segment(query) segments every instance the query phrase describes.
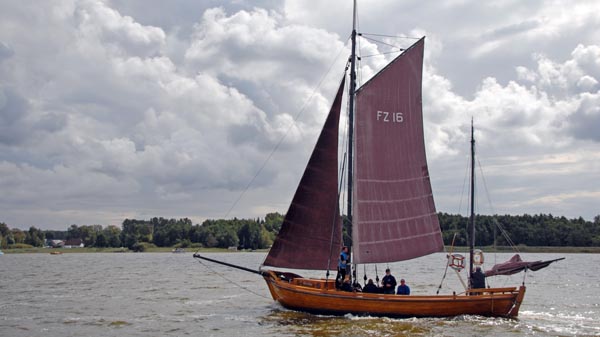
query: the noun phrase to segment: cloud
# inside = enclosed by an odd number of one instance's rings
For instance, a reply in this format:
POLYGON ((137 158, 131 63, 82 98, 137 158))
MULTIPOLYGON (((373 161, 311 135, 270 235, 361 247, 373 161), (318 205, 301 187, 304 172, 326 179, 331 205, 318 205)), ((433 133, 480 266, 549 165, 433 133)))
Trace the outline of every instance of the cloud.
MULTIPOLYGON (((48 10, 56 15, 43 18, 32 27, 32 35, 42 38, 45 27, 61 32, 55 42, 61 46, 50 50, 40 59, 37 44, 22 44, 12 58, 12 67, 2 67, 2 78, 9 79, 0 87, 1 159, 3 174, 0 187, 12 191, 2 196, 4 213, 15 219, 30 219, 24 215, 29 207, 38 207, 38 215, 45 214, 56 223, 63 221, 93 221, 87 205, 115 220, 122 213, 154 214, 171 212, 179 207, 189 207, 174 215, 188 216, 190 207, 207 216, 223 216, 223 206, 216 211, 212 205, 201 206, 197 203, 213 193, 224 195, 241 190, 254 176, 270 150, 285 135, 282 157, 289 165, 307 155, 313 141, 297 146, 306 136, 318 133, 321 121, 328 109, 330 100, 313 89, 320 79, 306 70, 314 66, 321 67, 334 48, 344 47, 334 34, 301 26, 283 27, 273 33, 270 28, 280 26, 281 16, 263 10, 241 11, 229 16, 219 9, 208 10, 190 38, 188 58, 178 64, 165 53, 168 34, 158 27, 144 25, 120 13, 101 1, 78 1, 75 5, 48 10), (256 105, 246 94, 261 93, 271 104, 267 113, 256 105), (298 115, 298 106, 307 101, 305 121, 295 126, 292 115, 298 115), (291 36, 303 34, 303 30, 318 34, 293 44, 289 42, 291 36), (201 57, 205 48, 221 48, 212 60, 201 57), (255 33, 266 34, 264 42, 242 42, 255 33), (227 64, 240 63, 240 72, 228 66, 219 67, 219 62, 228 58, 227 64), (225 34, 214 41, 213 33, 220 30, 225 34), (238 54, 242 46, 248 55, 244 58, 238 54), (297 72, 295 76, 285 75, 288 71, 297 72), (68 214, 79 219, 66 220, 68 214)), ((255 179, 254 188, 282 182, 273 168, 265 168, 263 174, 255 179)), ((338 79, 327 79, 325 87, 334 88, 338 79)), ((287 186, 288 172, 280 170, 287 186)))
POLYGON ((580 98, 580 101, 576 111, 570 115, 568 119, 569 125, 569 130, 571 135, 576 138, 592 140, 596 142, 600 142, 600 134, 596 126, 600 125, 600 93, 595 94, 583 93, 580 98))
MULTIPOLYGON (((245 195, 229 216, 262 216, 266 210, 285 212, 343 73, 349 52, 350 2, 308 4, 299 1, 221 2, 177 2, 176 6, 158 1, 54 0, 40 3, 36 1, 4 2, 0 6, 0 187, 0 212, 10 226, 40 225, 63 229, 66 224, 119 223, 126 217, 187 216, 197 220, 224 216, 244 190, 245 195)), ((405 48, 412 40, 394 39, 391 35, 427 36, 423 96, 428 155, 438 209, 453 212, 464 173, 471 115, 475 118, 478 155, 489 172, 488 181, 501 212, 518 213, 544 211, 590 217, 596 212, 589 202, 600 181, 593 153, 598 153, 598 84, 600 73, 595 2, 541 4, 510 2, 483 3, 466 0, 436 4, 412 2, 361 2, 359 31, 386 34, 375 39, 405 48), (558 194, 574 208, 568 209, 550 201, 558 194), (410 8, 411 15, 397 19, 410 8)), ((362 39, 359 47, 363 57, 359 81, 363 83, 395 56, 387 45, 362 39)))
MULTIPOLYGON (((220 8, 213 8, 205 12, 200 23, 196 24, 192 43, 185 53, 188 68, 197 69, 231 83, 254 97, 261 95, 269 98, 260 106, 269 115, 282 112, 290 114, 298 110, 323 75, 343 46, 337 35, 321 30, 299 25, 283 25, 284 21, 280 14, 262 9, 256 9, 250 12, 240 11, 229 16, 220 8)), ((337 73, 325 83, 327 89, 334 92, 342 73, 337 73)), ((316 102, 325 104, 306 110, 322 112, 329 101, 317 98, 316 102)))
POLYGON ((537 69, 528 69, 520 66, 517 70, 520 78, 531 83, 551 97, 556 112, 552 125, 558 126, 570 136, 577 139, 599 141, 600 139, 597 132, 593 128, 600 120, 600 111, 597 106, 600 95, 597 79, 600 75, 600 46, 594 45, 585 46, 580 43, 571 53, 571 58, 562 63, 556 62, 542 55, 536 55, 537 69))
POLYGON ((105 48, 109 48, 114 53, 122 53, 126 55, 150 56, 157 53, 164 47, 165 41, 165 34, 161 28, 150 26, 144 26, 139 23, 134 21, 132 17, 122 15, 114 9, 107 7, 102 1, 87 0, 78 3, 74 13, 75 18, 78 22, 78 32, 80 36, 79 42, 83 42, 91 44, 99 43, 105 48))
POLYGON ((596 165, 597 160, 598 134, 594 128, 600 121, 599 94, 595 79, 600 68, 595 61, 596 45, 577 45, 566 60, 558 61, 538 54, 533 56, 538 65, 531 68, 521 66, 515 67, 517 78, 503 85, 494 76, 483 79, 471 100, 456 93, 450 80, 442 76, 431 63, 425 68, 424 85, 424 99, 425 123, 431 174, 439 209, 457 209, 456 196, 466 169, 470 135, 468 120, 472 116, 475 121, 478 163, 482 163, 487 187, 479 181, 478 194, 491 193, 495 205, 486 204, 484 213, 524 213, 583 214, 587 212, 590 218, 595 210, 589 210, 598 187, 595 182, 600 178, 596 165))
POLYGON ((45 111, 41 113, 36 113, 32 105, 27 98, 10 86, 4 87, 0 86, 0 145, 15 146, 35 143, 47 135, 61 130, 65 126, 66 122, 63 115, 57 114, 52 111, 45 111))
POLYGON ((1 41, 0 42, 0 62, 4 59, 6 59, 10 57, 14 54, 14 52, 8 45, 1 41))

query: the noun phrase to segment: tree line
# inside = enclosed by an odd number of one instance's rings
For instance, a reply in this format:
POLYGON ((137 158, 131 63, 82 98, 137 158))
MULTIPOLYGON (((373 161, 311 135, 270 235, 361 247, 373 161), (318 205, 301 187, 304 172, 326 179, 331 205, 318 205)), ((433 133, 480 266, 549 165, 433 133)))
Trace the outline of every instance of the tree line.
POLYGON ((233 247, 244 249, 263 249, 271 246, 283 222, 283 215, 278 213, 269 213, 262 219, 253 219, 207 220, 200 224, 194 225, 189 218, 175 219, 168 219, 160 217, 156 217, 149 220, 125 219, 120 227, 112 225, 105 227, 98 225, 71 225, 66 231, 54 230, 42 230, 33 226, 27 231, 14 228, 10 229, 6 223, 0 223, 0 248, 41 247, 46 245, 48 240, 62 240, 81 239, 86 247, 126 247, 132 250, 141 251, 151 245, 162 247, 209 247, 226 248, 233 247))
MULTIPOLYGON (((476 232, 476 246, 490 246, 495 244, 499 246, 510 246, 510 239, 513 244, 530 246, 577 247, 583 247, 600 246, 600 215, 595 216, 593 221, 586 221, 581 217, 574 219, 568 219, 563 216, 558 217, 548 214, 526 215, 477 215, 475 224, 476 232), (506 232, 504 236, 501 231, 506 232)), ((461 215, 454 215, 446 213, 438 213, 445 245, 450 245, 456 232, 455 246, 468 246, 467 231, 469 218, 461 215)))
MULTIPOLYGON (((45 245, 47 240, 58 240, 81 239, 86 247, 124 247, 139 251, 150 245, 161 247, 216 247, 221 248, 236 247, 242 249, 262 249, 270 247, 281 227, 283 215, 279 213, 269 213, 262 219, 230 219, 206 220, 201 224, 193 224, 189 218, 176 219, 154 218, 147 220, 125 219, 120 227, 112 225, 105 227, 98 225, 72 225, 65 231, 39 229, 33 226, 26 231, 9 227, 4 223, 0 223, 0 247, 4 249, 14 247, 30 246, 41 247, 45 245)), ((563 216, 557 217, 550 214, 526 215, 476 215, 476 246, 489 246, 494 244, 505 246, 510 244, 532 246, 570 246, 581 247, 600 246, 600 215, 596 216, 593 221, 587 221, 582 218, 568 219, 563 216)), ((468 246, 467 232, 469 217, 439 212, 438 217, 440 222, 444 244, 449 245, 455 240, 454 246, 468 246)), ((344 220, 344 243, 351 246, 350 225, 344 220)))

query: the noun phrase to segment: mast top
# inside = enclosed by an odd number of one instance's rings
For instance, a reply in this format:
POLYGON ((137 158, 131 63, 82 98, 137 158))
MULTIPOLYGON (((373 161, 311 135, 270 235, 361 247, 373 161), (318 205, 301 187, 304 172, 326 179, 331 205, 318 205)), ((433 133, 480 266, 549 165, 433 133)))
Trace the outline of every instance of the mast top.
POLYGON ((353 5, 353 31, 357 30, 356 29, 356 9, 357 5, 356 0, 354 0, 353 5))

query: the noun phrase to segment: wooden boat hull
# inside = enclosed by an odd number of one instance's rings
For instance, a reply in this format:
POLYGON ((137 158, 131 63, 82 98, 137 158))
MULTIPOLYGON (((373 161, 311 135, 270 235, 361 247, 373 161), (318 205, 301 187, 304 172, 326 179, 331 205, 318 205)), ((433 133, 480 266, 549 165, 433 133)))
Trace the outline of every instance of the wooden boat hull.
POLYGON ((294 274, 271 271, 264 271, 263 276, 268 286, 273 299, 289 309, 319 314, 343 315, 347 314, 398 317, 448 317, 462 315, 474 315, 516 318, 525 293, 525 286, 506 288, 492 288, 476 290, 469 295, 465 294, 459 295, 409 296, 346 292, 335 289, 335 280, 313 279, 306 279, 294 274))

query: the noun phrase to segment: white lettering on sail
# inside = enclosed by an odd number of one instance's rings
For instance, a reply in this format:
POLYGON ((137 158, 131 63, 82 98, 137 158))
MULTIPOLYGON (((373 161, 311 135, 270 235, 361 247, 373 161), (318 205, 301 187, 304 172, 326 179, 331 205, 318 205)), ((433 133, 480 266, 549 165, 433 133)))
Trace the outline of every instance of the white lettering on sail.
POLYGON ((401 112, 393 112, 377 111, 376 118, 377 122, 383 122, 402 123, 404 119, 403 117, 403 113, 401 112))

